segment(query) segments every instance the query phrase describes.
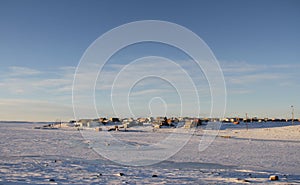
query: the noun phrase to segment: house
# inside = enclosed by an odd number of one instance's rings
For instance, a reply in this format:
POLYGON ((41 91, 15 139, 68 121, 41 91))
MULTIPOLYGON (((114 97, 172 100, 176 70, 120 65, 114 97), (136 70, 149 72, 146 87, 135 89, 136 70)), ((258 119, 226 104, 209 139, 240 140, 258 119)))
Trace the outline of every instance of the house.
POLYGON ((91 121, 90 119, 81 119, 77 121, 76 125, 78 125, 80 127, 87 127, 87 123, 91 121))
POLYGON ((98 127, 100 126, 100 122, 96 121, 91 121, 87 123, 87 127, 91 128, 98 127))
POLYGON ((128 128, 136 126, 143 126, 143 123, 138 121, 132 121, 128 122, 123 122, 124 128, 128 128))
POLYGON ((119 118, 115 118, 111 117, 113 118, 109 118, 109 121, 114 122, 120 122, 119 118))
POLYGON ((187 129, 193 128, 197 126, 197 122, 196 122, 192 120, 186 120, 184 126, 184 128, 189 128, 187 129))

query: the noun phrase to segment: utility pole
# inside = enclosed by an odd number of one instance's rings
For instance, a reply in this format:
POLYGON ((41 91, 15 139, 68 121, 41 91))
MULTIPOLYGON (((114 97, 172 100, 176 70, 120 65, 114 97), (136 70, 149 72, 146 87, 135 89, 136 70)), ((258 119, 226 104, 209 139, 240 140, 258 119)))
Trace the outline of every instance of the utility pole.
POLYGON ((246 128, 248 131, 248 114, 246 112, 246 128))
POLYGON ((294 125, 294 107, 295 106, 291 105, 292 111, 292 125, 294 125))

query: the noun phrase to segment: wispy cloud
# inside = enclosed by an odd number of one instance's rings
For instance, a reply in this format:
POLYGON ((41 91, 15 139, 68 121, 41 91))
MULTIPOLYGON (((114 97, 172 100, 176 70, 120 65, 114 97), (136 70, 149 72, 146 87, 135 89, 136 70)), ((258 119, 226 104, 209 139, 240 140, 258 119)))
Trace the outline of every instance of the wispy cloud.
POLYGON ((300 69, 300 64, 275 64, 270 66, 271 68, 286 69, 300 69))
POLYGON ((264 83, 264 81, 267 85, 270 81, 274 81, 276 85, 277 84, 284 83, 290 79, 294 79, 300 76, 298 75, 300 74, 292 72, 300 69, 300 65, 296 64, 277 64, 271 65, 251 64, 244 62, 223 62, 222 65, 222 69, 224 73, 226 82, 230 85, 231 84, 247 84, 252 83, 250 84, 259 83, 264 83))
MULTIPOLYGON (((179 61, 184 64, 182 66, 163 59, 151 58, 151 60, 147 59, 131 63, 127 65, 119 64, 107 64, 100 73, 95 87, 96 93, 96 97, 101 106, 110 107, 110 99, 114 102, 115 108, 121 107, 119 112, 123 112, 127 117, 130 113, 127 106, 128 104, 127 100, 145 105, 152 97, 163 97, 168 103, 177 102, 185 104, 185 111, 192 113, 196 112, 199 106, 198 102, 197 91, 201 102, 210 97, 210 88, 205 77, 200 68, 196 69, 197 66, 189 61, 179 61)), ((90 65, 85 68, 79 69, 76 75, 76 86, 75 91, 76 97, 80 97, 80 99, 76 98, 75 103, 79 107, 85 103, 89 102, 91 94, 87 92, 94 88, 95 76, 93 73, 98 73, 98 67, 94 65, 90 65)), ((143 111, 148 107, 142 107, 139 111, 143 111)), ((205 108, 209 111, 209 107, 205 106, 205 108)), ((106 111, 102 107, 101 112, 106 111)), ((90 102, 91 106, 94 102, 90 102)))
POLYGON ((2 72, 1 77, 2 75, 0 82, 2 95, 5 92, 13 94, 29 94, 35 92, 40 92, 38 93, 47 92, 57 93, 62 92, 71 92, 73 80, 73 76, 75 67, 64 67, 51 71, 41 71, 33 69, 21 67, 17 67, 13 66, 15 67, 10 67, 8 71, 2 72))
POLYGON ((152 85, 154 80, 157 86, 157 82, 159 79, 162 83, 164 81, 168 83, 176 82, 178 84, 184 84, 194 82, 203 84, 207 83, 205 77, 201 72, 200 67, 197 72, 192 67, 185 64, 184 68, 174 63, 163 61, 154 60, 150 62, 144 61, 127 65, 115 64, 108 67, 111 70, 105 70, 101 71, 97 84, 98 88, 103 90, 107 89, 111 89, 111 87, 123 89, 126 88, 131 87, 129 82, 138 82, 140 85, 146 82, 142 79, 150 79, 148 78, 156 79, 151 81, 147 80, 147 85, 152 85))
POLYGON ((52 121, 56 118, 59 118, 67 120, 72 118, 73 114, 72 110, 71 95, 72 86, 75 67, 67 66, 68 67, 63 67, 50 71, 51 70, 44 71, 22 67, 11 67, 6 71, 1 71, 0 88, 1 86, 0 93, 1 97, 0 104, 1 111, 0 115, 1 119, 8 120, 27 120, 52 121))
POLYGON ((157 94, 166 93, 170 92, 170 90, 164 89, 145 89, 147 90, 142 90, 134 92, 133 92, 129 95, 134 96, 142 96, 152 94, 157 94))
MULTIPOLYGON (((192 107, 196 105, 196 96, 194 87, 188 77, 192 77, 200 97, 200 102, 204 102, 210 99, 210 90, 205 75, 188 64, 184 64, 184 68, 165 62, 156 61, 156 62, 143 62, 130 66, 118 64, 109 65, 99 74, 96 86, 97 98, 100 98, 102 110, 106 111, 110 105, 111 95, 111 89, 113 88, 116 101, 120 106, 127 105, 124 98, 127 98, 129 90, 133 87, 130 97, 137 102, 144 99, 147 100, 150 96, 163 95, 160 97, 174 98, 169 95, 179 98, 176 94, 178 89, 183 101, 188 107, 192 107), (188 73, 185 72, 192 68, 188 73)), ((56 117, 67 117, 72 114, 71 110, 72 106, 71 96, 74 74, 76 68, 72 66, 67 66, 45 71, 23 67, 18 67, 14 66, 0 73, 0 92, 2 99, 0 103, 1 110, 5 110, 0 114, 3 119, 14 115, 8 112, 15 112, 15 118, 22 119, 29 118, 29 113, 33 118, 33 113, 38 114, 45 118, 56 117)), ((224 73, 227 86, 227 90, 230 95, 245 95, 250 96, 255 93, 260 89, 271 85, 277 87, 292 87, 298 84, 300 66, 295 64, 255 65, 244 62, 226 62, 221 65, 224 73)), ((90 112, 94 111, 85 107, 87 100, 90 101, 93 94, 80 94, 95 85, 95 76, 87 69, 85 73, 79 74, 81 84, 76 87, 79 91, 76 101, 80 107, 83 107, 90 112)), ((201 112, 206 112, 205 108, 210 106, 205 106, 201 112)))
POLYGON ((225 77, 229 83, 234 84, 245 84, 261 82, 275 80, 281 79, 283 78, 281 74, 265 73, 258 73, 254 74, 250 74, 242 75, 235 76, 225 77))
POLYGON ((242 88, 229 88, 228 91, 229 94, 237 95, 240 94, 251 94, 253 91, 254 90, 242 88))
POLYGON ((7 75, 12 76, 19 76, 17 77, 25 76, 29 76, 41 74, 41 71, 34 69, 26 67, 15 66, 11 66, 10 68, 9 66, 9 73, 8 71, 7 75))
POLYGON ((246 62, 243 61, 239 62, 236 61, 232 62, 224 61, 220 63, 222 64, 221 65, 222 69, 225 74, 238 73, 245 73, 261 71, 267 68, 267 66, 265 65, 258 65, 250 64, 246 62))
POLYGON ((222 69, 225 74, 238 74, 243 73, 243 74, 264 72, 268 71, 269 72, 281 70, 284 72, 286 71, 284 70, 291 70, 300 69, 300 64, 290 64, 286 63, 280 64, 267 64, 269 65, 263 64, 251 64, 244 61, 235 61, 231 62, 227 61, 222 61, 221 64, 222 69))

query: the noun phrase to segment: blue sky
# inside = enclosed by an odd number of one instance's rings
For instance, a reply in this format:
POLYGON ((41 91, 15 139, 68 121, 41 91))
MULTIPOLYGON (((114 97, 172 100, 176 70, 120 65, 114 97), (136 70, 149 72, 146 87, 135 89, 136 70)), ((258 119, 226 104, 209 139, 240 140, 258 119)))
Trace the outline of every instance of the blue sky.
MULTIPOLYGON (((0 120, 43 120, 52 121, 56 119, 73 119, 72 100, 72 91, 73 75, 81 57, 90 44, 101 35, 113 28, 129 22, 143 20, 158 20, 169 21, 186 27, 201 37, 211 49, 219 62, 224 74, 227 90, 227 103, 226 116, 244 116, 246 112, 251 116, 272 117, 290 117, 291 105, 294 105, 296 116, 300 118, 299 78, 300 60, 300 2, 295 0, 277 1, 149 1, 70 1, 63 0, 37 1, 0 0, 0 120)), ((121 52, 112 59, 112 64, 117 68, 135 58, 150 55, 162 55, 185 65, 186 57, 169 48, 150 44, 142 47, 137 46, 126 52, 121 52)), ((113 115, 107 101, 108 93, 100 87, 97 90, 97 104, 100 115, 109 116, 113 115)), ((208 116, 207 89, 199 99, 203 101, 201 116, 208 116)), ((137 86, 133 90, 140 94, 147 93, 144 88, 137 86)), ((142 116, 146 116, 150 113, 142 108, 135 111, 142 116)), ((138 98, 131 97, 133 107, 141 105, 138 98)), ((179 111, 171 108, 168 113, 175 116, 179 111)), ((174 96, 174 102, 177 102, 176 95, 166 93, 162 96, 170 97, 174 96)), ((160 110, 161 103, 154 104, 153 110, 160 110)), ((155 89, 157 81, 147 88, 155 89)), ((157 96, 152 90, 149 95, 157 96)), ((206 84, 203 77, 200 83, 206 84)))

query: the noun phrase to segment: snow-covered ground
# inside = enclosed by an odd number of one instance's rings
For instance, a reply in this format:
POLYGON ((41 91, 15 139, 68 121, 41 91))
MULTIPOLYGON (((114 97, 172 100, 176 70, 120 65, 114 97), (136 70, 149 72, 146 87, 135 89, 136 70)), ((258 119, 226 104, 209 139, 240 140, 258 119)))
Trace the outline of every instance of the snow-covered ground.
MULTIPOLYGON (((247 131, 245 123, 239 125, 223 124, 219 134, 211 145, 206 150, 199 152, 198 146, 202 136, 204 127, 198 128, 184 148, 167 160, 154 165, 137 167, 119 165, 102 157, 94 151, 88 140, 84 139, 79 131, 74 128, 50 129, 33 129, 33 127, 42 125, 31 123, 0 123, 0 184, 240 184, 244 183, 275 184, 300 184, 300 127, 299 123, 293 126, 289 123, 249 123, 247 131), (279 181, 268 181, 269 175, 279 175, 279 181)), ((135 145, 151 144, 167 137, 173 129, 160 129, 154 132, 150 129, 146 130, 137 127, 125 132, 111 132, 115 137, 135 145)))

